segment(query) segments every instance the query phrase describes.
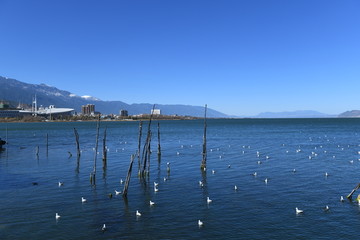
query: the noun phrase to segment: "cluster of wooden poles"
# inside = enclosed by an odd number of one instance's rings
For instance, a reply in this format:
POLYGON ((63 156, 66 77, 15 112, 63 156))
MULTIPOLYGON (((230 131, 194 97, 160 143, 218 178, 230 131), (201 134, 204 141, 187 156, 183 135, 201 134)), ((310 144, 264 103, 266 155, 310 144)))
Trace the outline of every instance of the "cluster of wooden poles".
MULTIPOLYGON (((130 163, 125 182, 123 191, 122 193, 123 197, 127 197, 128 190, 131 177, 132 169, 135 158, 137 157, 138 161, 138 176, 143 179, 149 176, 150 169, 151 141, 152 134, 151 130, 151 126, 153 114, 151 114, 149 119, 146 139, 143 147, 141 151, 142 127, 143 124, 140 120, 139 127, 138 148, 135 154, 131 155, 130 163)), ((96 185, 96 168, 98 148, 99 137, 100 121, 100 115, 97 120, 96 135, 95 151, 94 156, 94 165, 93 170, 90 174, 90 181, 91 185, 96 185)), ((104 133, 102 148, 102 155, 103 169, 105 172, 107 165, 107 155, 106 136, 107 128, 105 128, 104 133)), ((79 135, 75 127, 74 132, 76 144, 77 154, 77 171, 79 171, 80 160, 81 152, 80 150, 79 135)), ((160 129, 160 125, 159 121, 157 125, 158 145, 157 153, 158 157, 158 161, 160 162, 161 158, 160 129)), ((154 104, 152 113, 154 111, 155 106, 154 104)))

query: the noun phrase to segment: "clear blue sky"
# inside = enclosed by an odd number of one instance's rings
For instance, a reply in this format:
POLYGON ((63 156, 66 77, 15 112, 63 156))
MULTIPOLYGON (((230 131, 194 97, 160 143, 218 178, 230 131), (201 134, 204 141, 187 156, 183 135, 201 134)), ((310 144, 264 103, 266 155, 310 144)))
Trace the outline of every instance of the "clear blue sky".
POLYGON ((0 75, 17 79, 24 82, 38 84, 43 83, 80 95, 90 95, 105 100, 119 100, 128 103, 145 103, 203 105, 207 103, 209 107, 231 115, 249 116, 268 111, 272 112, 302 110, 316 110, 324 113, 335 114, 354 109, 360 109, 360 1, 356 0, 156 0, 103 0, 32 0, 0 0, 0 75))

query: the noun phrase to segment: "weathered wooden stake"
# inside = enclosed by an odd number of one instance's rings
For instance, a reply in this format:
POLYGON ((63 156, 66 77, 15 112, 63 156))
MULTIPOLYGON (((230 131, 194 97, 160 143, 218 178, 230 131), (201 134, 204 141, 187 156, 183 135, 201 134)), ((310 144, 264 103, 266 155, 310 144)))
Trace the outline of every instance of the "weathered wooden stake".
POLYGON ((136 155, 134 153, 132 156, 131 154, 131 159, 127 175, 124 187, 122 196, 125 198, 127 197, 128 189, 131 177, 132 168, 134 160, 136 155))
POLYGON ((207 105, 205 105, 205 112, 204 123, 204 127, 203 144, 202 159, 201 166, 201 170, 204 171, 206 170, 207 152, 206 147, 206 127, 207 129, 206 119, 207 105))
POLYGON ((142 130, 142 121, 140 121, 139 126, 139 130, 138 145, 137 155, 138 161, 138 176, 142 175, 141 174, 141 163, 140 158, 141 146, 142 130))
POLYGON ((360 188, 360 182, 351 192, 347 197, 347 198, 351 200, 352 198, 352 196, 355 192, 357 190, 360 188))
POLYGON ((39 146, 36 146, 36 156, 39 156, 39 146))
POLYGON ((8 142, 8 125, 6 125, 6 135, 5 139, 6 143, 5 143, 7 146, 8 142))
POLYGON ((150 147, 149 147, 151 136, 151 132, 152 131, 148 132, 147 139, 146 138, 145 144, 143 148, 142 161, 143 164, 141 173, 141 177, 145 177, 146 175, 147 163, 149 159, 148 160, 149 156, 149 151, 150 147))
POLYGON ((146 177, 144 176, 148 175, 150 167, 150 158, 151 150, 150 146, 151 140, 151 124, 153 113, 155 108, 155 104, 154 103, 153 108, 150 117, 148 125, 148 129, 146 141, 144 145, 142 157, 142 163, 143 165, 142 170, 140 176, 142 177, 146 177))
POLYGON ((77 159, 80 159, 81 152, 80 151, 79 136, 78 132, 77 131, 75 127, 74 129, 74 133, 76 142, 77 152, 77 159))
POLYGON ((150 163, 151 147, 151 138, 152 134, 150 131, 150 135, 148 144, 147 155, 148 155, 147 158, 147 162, 148 160, 146 175, 149 176, 150 172, 150 163))
POLYGON ((103 168, 105 171, 107 164, 107 153, 106 140, 107 126, 104 131, 103 146, 103 154, 102 158, 103 162, 103 168))
POLYGON ((161 159, 161 150, 160 135, 160 125, 158 121, 157 127, 158 126, 157 130, 158 130, 157 134, 158 132, 158 152, 157 150, 158 157, 158 161, 162 160, 161 159))
POLYGON ((96 163, 98 147, 99 130, 100 126, 100 114, 98 117, 97 125, 96 142, 95 146, 94 161, 94 165, 92 177, 91 180, 92 178, 92 184, 95 185, 96 183, 96 163))
POLYGON ((46 135, 46 154, 48 157, 48 132, 46 135))

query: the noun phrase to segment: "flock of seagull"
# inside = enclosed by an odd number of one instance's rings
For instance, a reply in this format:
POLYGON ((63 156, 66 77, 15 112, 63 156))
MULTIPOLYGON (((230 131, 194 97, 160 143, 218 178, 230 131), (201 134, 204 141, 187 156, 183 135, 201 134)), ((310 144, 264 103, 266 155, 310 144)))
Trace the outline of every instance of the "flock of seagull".
MULTIPOLYGON (((304 210, 295 207, 295 211, 296 215, 300 215, 304 213, 304 210)), ((159 183, 154 182, 154 192, 159 192, 159 183)), ((310 159, 314 158, 319 154, 313 151, 308 157, 310 159)), ((197 223, 199 227, 205 226, 203 220, 198 219, 197 223)), ((143 216, 139 210, 136 210, 135 214, 137 218, 143 216)), ((212 203, 212 199, 208 196, 206 200, 207 204, 212 203)), ((329 211, 330 207, 327 205, 322 209, 325 211, 329 211)), ((56 220, 59 220, 61 217, 57 212, 55 215, 56 220)), ((101 229, 104 232, 107 228, 105 222, 101 229)), ((83 197, 81 197, 81 203, 85 203, 88 201, 83 197)), ((167 162, 167 171, 170 172, 170 164, 171 163, 167 162)), ((200 187, 204 187, 204 183, 200 179, 199 184, 200 187)), ((149 204, 150 207, 156 204, 150 199, 149 204)), ((295 150, 296 154, 302 151, 300 147, 295 150)), ((260 158, 261 155, 259 151, 256 151, 257 158, 260 158)), ((268 184, 269 180, 268 177, 264 179, 265 184, 268 184)), ((120 195, 121 191, 115 190, 115 195, 120 195)), ((259 173, 255 172, 251 174, 256 178, 259 173)), ((59 187, 61 187, 65 184, 62 182, 58 182, 59 187)), ((344 197, 342 195, 339 200, 344 203, 344 197)), ((259 159, 256 164, 262 164, 263 162, 259 159)), ((237 191, 238 189, 237 185, 234 185, 234 190, 237 191)), ((329 176, 328 171, 323 174, 327 177, 329 176)), ((266 155, 265 158, 266 160, 270 159, 270 156, 266 155)), ((210 171, 214 175, 216 171, 214 169, 210 171)), ((179 155, 181 154, 178 150, 175 155, 179 155)), ((291 171, 294 173, 297 172, 295 168, 291 171)), ((119 184, 123 184, 124 181, 121 179, 119 184)), ((243 148, 252 148, 249 146, 243 146, 243 148)), ((164 182, 167 181, 167 177, 164 177, 164 182)), ((219 158, 222 159, 224 155, 220 155, 219 158)), ((214 151, 213 149, 210 149, 210 153, 214 151)), ((181 145, 181 148, 184 148, 184 145, 181 145)), ((321 144, 318 148, 322 148, 321 144)), ((221 149, 217 148, 217 152, 221 149)), ((289 153, 288 149, 285 153, 289 153)), ((246 151, 242 151, 243 155, 246 151)), ((335 154, 331 157, 335 158, 335 154)), ((353 163, 352 159, 349 163, 353 163)), ((228 168, 232 167, 228 164, 228 168)), ((358 202, 360 207, 360 199, 358 202)), ((312 141, 311 137, 309 141, 312 141)), ((325 150, 324 153, 328 153, 325 150)), ((360 156, 360 151, 358 153, 360 156)), ((340 145, 337 146, 340 147, 340 145)), ((317 147, 314 148, 317 149, 317 147)), ((344 150, 344 148, 341 149, 344 150)))

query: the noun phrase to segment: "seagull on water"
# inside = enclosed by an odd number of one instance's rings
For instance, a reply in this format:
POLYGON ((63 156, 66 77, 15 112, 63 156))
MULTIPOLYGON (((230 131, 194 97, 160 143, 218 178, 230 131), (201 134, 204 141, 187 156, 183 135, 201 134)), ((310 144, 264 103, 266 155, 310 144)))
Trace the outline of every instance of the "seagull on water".
POLYGON ((212 174, 215 174, 215 170, 212 170, 212 174))
POLYGON ((302 214, 303 212, 303 210, 301 210, 296 207, 295 210, 296 210, 296 214, 302 214))
POLYGON ((203 222, 200 220, 198 220, 198 223, 199 227, 203 226, 203 222))
POLYGON ((57 220, 61 217, 57 212, 55 216, 56 220, 57 220))
POLYGON ((325 176, 328 177, 330 175, 326 172, 325 171, 325 176))
POLYGON ((208 204, 212 202, 212 201, 208 196, 207 198, 207 202, 208 204))
POLYGON ((115 194, 117 195, 121 194, 121 191, 119 191, 115 190, 115 194))
POLYGON ((137 209, 136 212, 136 216, 139 216, 137 217, 141 216, 141 214, 137 209))
POLYGON ((203 182, 200 180, 199 182, 199 186, 202 187, 204 186, 203 182))
POLYGON ((329 206, 327 204, 324 209, 324 211, 329 211, 329 206))
POLYGON ((152 206, 156 203, 150 200, 149 202, 150 206, 152 206))
POLYGON ((123 184, 124 180, 123 182, 123 179, 120 179, 120 184, 123 184))
POLYGON ((252 175, 256 177, 257 176, 257 172, 254 172, 252 175))
POLYGON ((268 182, 268 178, 267 178, 264 180, 265 184, 269 183, 268 182))
POLYGON ((157 192, 160 190, 156 187, 154 187, 154 191, 157 192))
POLYGON ((235 185, 234 188, 235 191, 239 190, 238 189, 237 185, 235 185))
POLYGON ((87 201, 83 196, 81 199, 82 204, 83 203, 87 202, 87 201))
POLYGON ((154 187, 157 187, 159 184, 160 183, 154 182, 154 187))
POLYGON ((59 181, 58 184, 59 188, 60 187, 64 185, 64 183, 59 181))
POLYGON ((340 198, 341 203, 342 202, 344 202, 344 199, 342 195, 340 198))

